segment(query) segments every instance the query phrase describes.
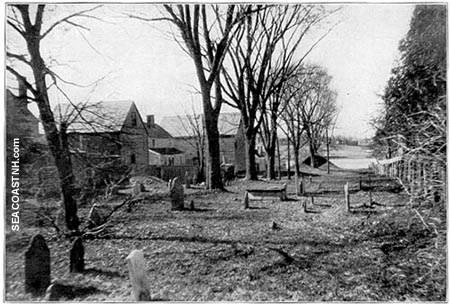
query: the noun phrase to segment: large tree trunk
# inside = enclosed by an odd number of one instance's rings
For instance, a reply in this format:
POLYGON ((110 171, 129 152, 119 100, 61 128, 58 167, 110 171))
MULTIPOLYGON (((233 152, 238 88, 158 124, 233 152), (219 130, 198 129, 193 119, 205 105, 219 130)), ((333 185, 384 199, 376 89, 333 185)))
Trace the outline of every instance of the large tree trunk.
POLYGON ((61 137, 61 133, 57 129, 55 120, 50 106, 45 78, 47 69, 41 56, 39 42, 40 34, 30 30, 33 35, 29 35, 26 39, 28 48, 31 58, 31 64, 36 85, 35 99, 40 113, 40 117, 42 122, 50 150, 54 158, 56 167, 60 178, 60 185, 65 213, 66 228, 70 231, 78 232, 79 220, 77 216, 77 203, 73 196, 74 188, 74 180, 73 169, 66 137, 61 137))
POLYGON ((266 149, 266 154, 267 154, 266 158, 267 168, 266 178, 269 180, 270 180, 274 179, 275 175, 275 150, 276 148, 274 146, 270 145, 271 146, 266 149))
POLYGON ((254 133, 250 133, 253 135, 248 135, 246 132, 245 143, 245 147, 246 169, 246 175, 245 179, 248 180, 256 180, 258 179, 257 175, 256 160, 256 152, 255 145, 256 147, 255 135, 254 133))
POLYGON ((220 158, 220 144, 219 139, 220 135, 218 129, 218 115, 216 116, 213 112, 209 112, 205 110, 204 112, 205 120, 206 142, 206 156, 207 188, 210 189, 223 189, 223 184, 221 179, 220 158))
POLYGON ((300 169, 299 152, 297 151, 299 150, 294 147, 294 152, 295 176, 295 183, 296 195, 298 195, 300 194, 299 187, 300 169))
POLYGON ((267 179, 272 180, 275 176, 275 154, 277 146, 277 122, 278 116, 277 118, 276 112, 277 110, 275 109, 270 118, 271 124, 270 122, 269 142, 266 149, 267 157, 268 164, 267 175, 266 174, 267 179))

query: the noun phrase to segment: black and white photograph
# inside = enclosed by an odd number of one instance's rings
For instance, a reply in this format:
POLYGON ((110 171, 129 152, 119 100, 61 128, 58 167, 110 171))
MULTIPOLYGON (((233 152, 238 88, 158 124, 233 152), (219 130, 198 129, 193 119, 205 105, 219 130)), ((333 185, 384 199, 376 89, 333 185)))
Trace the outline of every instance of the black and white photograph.
POLYGON ((342 302, 448 302, 447 273, 447 90, 448 2, 183 2, 8 2, 4 5, 4 187, 3 302, 202 302, 277 303, 284 302, 321 303, 342 302))

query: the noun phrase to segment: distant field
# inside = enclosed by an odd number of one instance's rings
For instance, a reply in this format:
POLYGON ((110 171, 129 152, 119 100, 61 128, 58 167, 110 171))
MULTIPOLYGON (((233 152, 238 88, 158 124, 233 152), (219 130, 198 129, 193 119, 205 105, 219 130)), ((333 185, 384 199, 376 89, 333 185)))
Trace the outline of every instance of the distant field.
MULTIPOLYGON (((351 146, 339 145, 330 150, 330 161, 340 168, 349 169, 361 169, 368 168, 370 164, 376 162, 376 158, 372 157, 371 150, 365 147, 355 146, 351 146)), ((326 155, 326 150, 321 153, 326 155)))

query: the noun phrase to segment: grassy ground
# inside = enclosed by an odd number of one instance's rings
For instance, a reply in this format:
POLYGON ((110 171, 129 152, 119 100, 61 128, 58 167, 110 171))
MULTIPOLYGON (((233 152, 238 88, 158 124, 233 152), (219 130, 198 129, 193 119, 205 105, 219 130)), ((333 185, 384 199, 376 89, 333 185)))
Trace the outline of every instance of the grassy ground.
MULTIPOLYGON (((148 199, 135 206, 131 212, 119 211, 111 227, 102 238, 85 240, 86 272, 81 274, 69 274, 68 242, 57 238, 51 227, 39 228, 27 226, 18 233, 6 233, 6 299, 10 301, 19 300, 42 300, 42 297, 33 297, 23 292, 23 253, 30 238, 36 232, 42 232, 48 241, 51 253, 52 279, 62 280, 90 290, 82 290, 72 299, 80 301, 129 301, 131 289, 125 258, 134 249, 142 249, 145 255, 152 294, 155 299, 173 301, 423 301, 442 301, 446 299, 446 222, 422 211, 422 215, 433 221, 437 230, 432 234, 415 215, 411 228, 406 228, 408 196, 401 193, 392 193, 379 189, 373 192, 373 200, 383 205, 371 210, 361 208, 355 213, 346 213, 341 186, 353 176, 356 185, 358 174, 349 171, 338 174, 315 176, 306 183, 307 191, 316 193, 313 206, 308 204, 306 213, 301 206, 301 201, 310 199, 295 196, 293 180, 288 182, 288 201, 281 202, 277 199, 251 202, 249 210, 243 210, 243 197, 246 188, 262 188, 281 184, 288 181, 260 182, 237 181, 227 188, 229 192, 208 192, 190 189, 187 194, 186 205, 193 199, 196 209, 192 211, 172 212, 167 199, 152 200, 148 199)), ((350 200, 357 206, 368 203, 368 193, 355 188, 350 200)), ((82 217, 87 215, 88 208, 79 210, 82 217)))

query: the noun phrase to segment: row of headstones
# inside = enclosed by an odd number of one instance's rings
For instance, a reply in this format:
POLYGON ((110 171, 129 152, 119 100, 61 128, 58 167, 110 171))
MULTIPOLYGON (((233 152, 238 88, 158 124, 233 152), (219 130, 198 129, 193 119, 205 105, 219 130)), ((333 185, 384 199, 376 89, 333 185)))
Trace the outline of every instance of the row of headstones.
MULTIPOLYGON (((43 236, 39 234, 33 236, 27 249, 25 252, 25 263, 24 267, 25 271, 25 291, 34 294, 40 294, 51 291, 51 286, 50 251, 46 242, 43 236)), ((82 237, 77 237, 73 242, 70 251, 70 272, 79 273, 84 270, 84 249, 82 237)))
MULTIPOLYGON (((174 177, 176 178, 169 180, 168 185, 169 193, 172 206, 172 210, 184 210, 184 188, 180 181, 178 177, 174 177)), ((141 183, 137 182, 133 185, 132 192, 133 197, 137 197, 140 193, 145 191, 145 186, 141 183)), ((186 188, 190 188, 189 182, 189 178, 186 172, 186 188)))
MULTIPOLYGON (((34 294, 40 294, 47 293, 47 295, 52 295, 52 288, 56 283, 51 284, 50 251, 44 237, 39 234, 35 234, 32 238, 28 247, 25 253, 25 291, 34 294)), ((149 282, 146 273, 146 266, 142 251, 134 249, 126 259, 128 266, 130 278, 133 289, 133 296, 136 301, 149 301, 151 297, 149 287, 148 289, 149 282)), ((74 272, 78 273, 84 271, 84 250, 82 238, 78 237, 74 241, 70 250, 70 272, 74 272)))

